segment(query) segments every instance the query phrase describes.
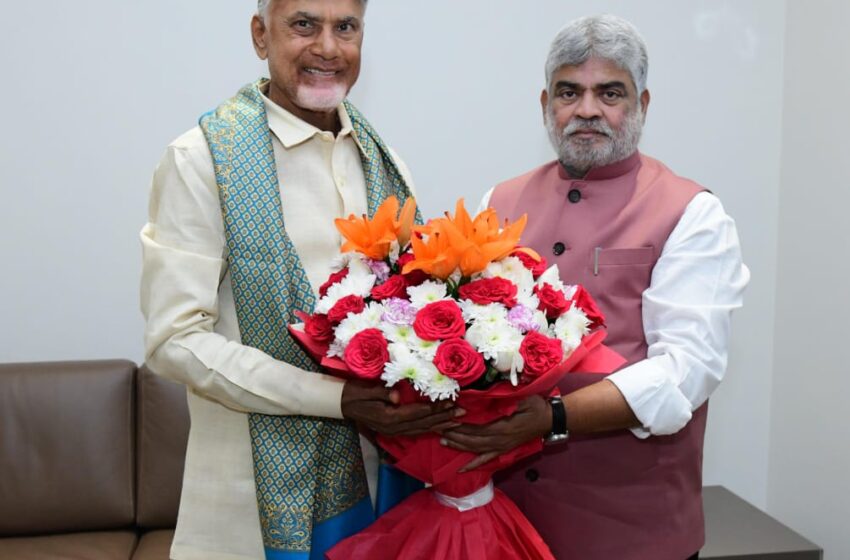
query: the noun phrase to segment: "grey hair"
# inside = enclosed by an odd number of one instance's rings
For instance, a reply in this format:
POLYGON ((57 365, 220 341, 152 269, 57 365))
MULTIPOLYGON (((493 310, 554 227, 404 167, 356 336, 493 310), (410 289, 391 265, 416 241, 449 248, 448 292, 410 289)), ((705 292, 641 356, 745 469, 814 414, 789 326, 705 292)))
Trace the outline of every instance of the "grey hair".
MULTIPOLYGON (((270 0, 258 0, 258 15, 265 19, 267 15, 268 11, 268 7, 270 3, 270 0)), ((361 0, 365 6, 369 0, 361 0)))
POLYGON ((593 57, 611 61, 630 74, 638 94, 646 90, 648 70, 648 56, 645 41, 635 27, 629 22, 619 17, 606 14, 579 18, 566 25, 557 35, 551 45, 545 66, 547 84, 547 88, 551 88, 554 74, 563 67, 580 65, 593 57))

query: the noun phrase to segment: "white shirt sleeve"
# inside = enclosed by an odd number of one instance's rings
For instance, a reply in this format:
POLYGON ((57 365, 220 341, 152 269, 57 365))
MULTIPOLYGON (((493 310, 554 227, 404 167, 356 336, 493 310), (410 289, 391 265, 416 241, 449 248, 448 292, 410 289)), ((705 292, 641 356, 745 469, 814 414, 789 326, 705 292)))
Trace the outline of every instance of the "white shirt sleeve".
MULTIPOLYGON (((214 331, 220 317, 219 290, 227 269, 224 253, 224 231, 211 157, 204 141, 191 141, 169 147, 154 175, 149 212, 149 222, 142 231, 143 267, 141 287, 141 307, 146 320, 145 335, 146 361, 153 371, 186 385, 196 393, 238 411, 278 415, 304 415, 341 418, 340 404, 343 381, 328 375, 304 371, 214 331)), ((199 132, 195 130, 183 137, 197 140, 199 132)))
POLYGON ((709 193, 700 193, 691 202, 666 242, 652 273, 650 286, 643 294, 643 320, 648 349, 647 358, 608 377, 619 389, 643 426, 632 430, 638 438, 675 433, 685 426, 695 410, 705 402, 720 382, 725 372, 732 311, 742 305, 743 292, 749 281, 749 271, 743 263, 735 223, 725 212, 718 198, 709 193))
POLYGON ((489 207, 491 197, 495 187, 493 187, 486 192, 482 198, 476 211, 476 215, 485 210, 489 207))

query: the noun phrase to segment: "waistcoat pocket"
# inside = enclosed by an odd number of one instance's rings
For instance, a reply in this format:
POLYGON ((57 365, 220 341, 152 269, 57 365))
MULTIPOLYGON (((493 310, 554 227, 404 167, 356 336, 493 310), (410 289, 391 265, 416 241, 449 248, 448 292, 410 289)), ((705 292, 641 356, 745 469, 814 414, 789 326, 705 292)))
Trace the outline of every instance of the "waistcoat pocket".
POLYGON ((590 261, 590 269, 593 276, 595 291, 591 295, 604 300, 609 298, 618 300, 629 299, 637 300, 634 304, 639 304, 643 292, 649 285, 653 266, 655 261, 654 248, 650 246, 635 248, 597 248, 591 250, 590 261))

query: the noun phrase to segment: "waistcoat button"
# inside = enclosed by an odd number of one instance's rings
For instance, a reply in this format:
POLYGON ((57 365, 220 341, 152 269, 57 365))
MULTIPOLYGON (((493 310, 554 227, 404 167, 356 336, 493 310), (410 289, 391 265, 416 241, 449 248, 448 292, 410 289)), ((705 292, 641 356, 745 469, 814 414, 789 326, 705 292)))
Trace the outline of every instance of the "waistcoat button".
POLYGON ((568 192, 568 200, 572 203, 577 203, 581 200, 582 196, 581 191, 580 191, 576 189, 573 189, 568 192))
POLYGON ((558 256, 562 254, 565 250, 566 248, 563 242, 556 242, 553 246, 552 250, 554 255, 558 256))
POLYGON ((526 471, 525 475, 526 479, 530 482, 534 482, 538 480, 539 478, 539 472, 535 469, 530 469, 526 471))

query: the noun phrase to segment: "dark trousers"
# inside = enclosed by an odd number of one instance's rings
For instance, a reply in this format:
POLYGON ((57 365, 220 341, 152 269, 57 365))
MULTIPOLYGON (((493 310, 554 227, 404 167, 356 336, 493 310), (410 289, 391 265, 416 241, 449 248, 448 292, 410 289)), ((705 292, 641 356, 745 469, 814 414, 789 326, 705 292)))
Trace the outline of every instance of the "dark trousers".
POLYGON ((699 554, 698 552, 696 553, 687 559, 688 560, 698 560, 699 554))

